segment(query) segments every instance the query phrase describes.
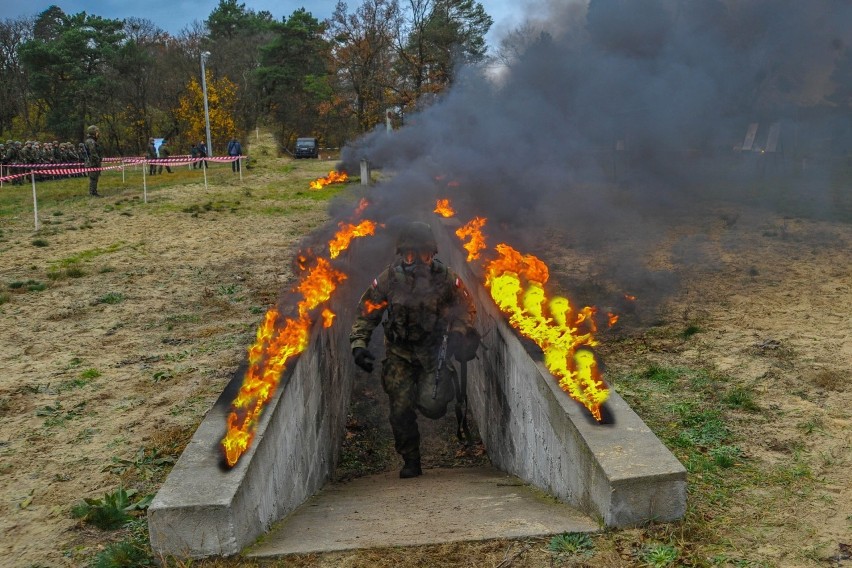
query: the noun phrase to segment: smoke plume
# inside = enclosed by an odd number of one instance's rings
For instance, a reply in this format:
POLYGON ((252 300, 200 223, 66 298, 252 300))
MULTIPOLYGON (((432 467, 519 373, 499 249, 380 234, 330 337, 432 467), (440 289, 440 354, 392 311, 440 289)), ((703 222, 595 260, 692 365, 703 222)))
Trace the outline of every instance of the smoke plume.
POLYGON ((710 217, 727 223, 748 222, 746 210, 795 211, 799 214, 829 215, 836 209, 829 171, 850 152, 852 81, 852 4, 844 0, 703 0, 699 2, 675 0, 554 0, 531 5, 529 19, 503 38, 501 68, 463 69, 452 88, 439 100, 406 119, 404 126, 389 134, 382 127, 344 148, 341 167, 355 173, 364 158, 387 179, 372 189, 370 217, 382 223, 430 212, 437 197, 449 197, 463 222, 476 215, 488 217, 487 235, 552 260, 552 245, 593 260, 594 269, 576 269, 576 282, 607 280, 588 302, 606 302, 626 291, 648 299, 661 297, 677 286, 677 264, 715 262, 698 227, 710 217), (662 267, 651 259, 663 247, 674 265, 662 267), (759 125, 750 148, 745 137, 751 123, 759 125))

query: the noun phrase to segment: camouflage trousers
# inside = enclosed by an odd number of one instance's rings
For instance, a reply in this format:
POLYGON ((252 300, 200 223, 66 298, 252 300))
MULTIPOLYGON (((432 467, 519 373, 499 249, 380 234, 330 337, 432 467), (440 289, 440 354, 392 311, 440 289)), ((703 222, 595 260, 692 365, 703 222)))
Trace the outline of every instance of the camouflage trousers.
POLYGON ((455 398, 455 370, 448 360, 441 370, 436 389, 436 378, 435 365, 425 367, 416 361, 410 361, 389 351, 382 364, 382 386, 389 399, 389 421, 393 432, 396 451, 405 459, 416 459, 420 457, 420 436, 417 421, 417 411, 429 418, 438 419, 445 415, 448 403, 455 398))
POLYGON ((89 172, 88 176, 89 180, 89 194, 94 195, 98 193, 97 188, 100 174, 99 170, 95 172, 89 172))

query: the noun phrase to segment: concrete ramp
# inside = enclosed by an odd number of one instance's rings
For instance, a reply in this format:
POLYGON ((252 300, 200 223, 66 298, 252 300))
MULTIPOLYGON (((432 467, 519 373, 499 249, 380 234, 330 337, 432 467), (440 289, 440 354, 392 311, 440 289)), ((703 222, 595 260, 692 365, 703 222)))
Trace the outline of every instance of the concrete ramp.
POLYGON ((477 468, 427 469, 421 477, 402 481, 395 470, 343 483, 329 484, 271 530, 260 543, 242 552, 247 557, 268 557, 307 553, 317 553, 362 548, 423 545, 451 542, 552 535, 567 532, 591 532, 600 529, 591 519, 515 477, 490 467, 477 468))

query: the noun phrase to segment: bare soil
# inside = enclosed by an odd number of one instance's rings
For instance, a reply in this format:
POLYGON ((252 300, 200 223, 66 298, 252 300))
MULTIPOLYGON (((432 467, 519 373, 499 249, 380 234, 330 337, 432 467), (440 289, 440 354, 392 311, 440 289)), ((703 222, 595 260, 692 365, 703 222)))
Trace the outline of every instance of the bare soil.
MULTIPOLYGON (((241 364, 263 314, 292 277, 289 267, 299 239, 328 220, 324 201, 309 194, 307 183, 332 169, 334 162, 275 157, 271 139, 264 138, 251 149, 257 164, 241 183, 228 166, 213 166, 207 190, 198 172, 178 168, 173 177, 149 178, 148 204, 142 202, 140 172, 103 176, 101 201, 85 197, 85 180, 42 182, 41 229, 34 233, 30 187, 4 187, 0 255, 0 419, 0 555, 3 566, 82 566, 110 542, 126 537, 128 532, 96 530, 71 517, 70 508, 84 497, 96 498, 123 486, 154 493, 199 422, 241 364)), ((685 522, 603 534, 594 559, 556 557, 546 550, 547 541, 502 541, 289 558, 282 566, 549 566, 554 564, 622 567, 643 564, 636 552, 655 539, 679 543, 687 565, 787 566, 848 566, 852 531, 852 264, 852 224, 745 212, 751 218, 732 223, 718 213, 689 229, 703 235, 717 262, 682 275, 685 287, 661 308, 657 325, 611 332, 600 349, 613 378, 647 365, 711 369, 725 391, 737 387, 751 394, 757 409, 731 409, 729 424, 738 449, 736 498, 716 501, 701 472, 690 471, 690 516, 685 522)), ((385 430, 370 429, 382 422, 364 409, 384 397, 376 385, 357 385, 339 479, 398 467, 385 430)), ((457 451, 452 420, 428 429, 424 457, 427 467, 479 463, 482 450, 457 451)), ((625 396, 640 410, 662 406, 678 394, 662 391, 650 398, 624 381, 625 396)), ((201 563, 218 566, 253 565, 235 559, 201 563)), ((666 264, 671 251, 661 250, 655 262, 666 264)))

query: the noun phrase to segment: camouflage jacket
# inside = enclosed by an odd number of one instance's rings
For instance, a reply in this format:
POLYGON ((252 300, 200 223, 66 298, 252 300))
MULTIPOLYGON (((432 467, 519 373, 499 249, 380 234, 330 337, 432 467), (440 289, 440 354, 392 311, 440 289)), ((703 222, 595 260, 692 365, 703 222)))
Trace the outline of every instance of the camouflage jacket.
POLYGON ((95 168, 101 166, 101 162, 103 157, 102 152, 102 147, 93 136, 87 136, 84 143, 86 155, 85 158, 85 166, 95 168))
POLYGON ((462 281, 454 271, 435 259, 426 274, 415 276, 403 270, 400 261, 395 262, 380 274, 365 291, 360 300, 357 315, 349 337, 351 348, 362 347, 366 348, 373 331, 384 318, 385 343, 388 351, 410 360, 416 357, 427 366, 427 359, 432 358, 439 347, 446 333, 456 331, 463 333, 474 325, 476 314, 472 299, 462 281))

